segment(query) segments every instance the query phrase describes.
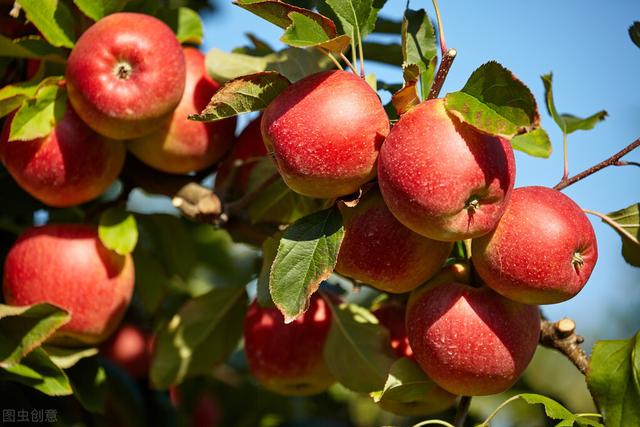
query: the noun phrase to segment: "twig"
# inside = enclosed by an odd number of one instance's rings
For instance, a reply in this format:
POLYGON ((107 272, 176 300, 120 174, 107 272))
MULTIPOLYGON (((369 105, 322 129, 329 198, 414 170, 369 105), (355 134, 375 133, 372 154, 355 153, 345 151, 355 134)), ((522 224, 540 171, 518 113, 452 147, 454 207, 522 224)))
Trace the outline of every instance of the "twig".
POLYGON ((568 162, 567 141, 567 133, 563 131, 563 154, 564 166, 563 175, 561 181, 563 180, 567 180, 569 175, 568 174, 568 162))
POLYGON ((578 369, 581 373, 586 374, 588 367, 589 360, 585 352, 580 346, 584 341, 583 337, 575 333, 576 323, 571 319, 565 318, 556 322, 552 322, 545 319, 541 320, 541 329, 540 344, 546 347, 554 349, 565 355, 578 369))
POLYGON ((456 48, 451 48, 444 55, 437 72, 432 86, 427 99, 432 99, 437 98, 447 76, 453 62, 457 54, 456 48))
POLYGON ((640 137, 633 142, 612 156, 593 166, 578 174, 566 179, 562 179, 556 186, 552 187, 557 190, 561 190, 571 185, 600 170, 609 166, 624 166, 619 163, 620 158, 632 151, 636 148, 640 146, 640 137))
POLYGON ((325 49, 321 48, 318 49, 326 56, 336 65, 338 69, 342 70, 344 69, 332 53, 325 49))
POLYGON ((471 396, 461 396, 460 400, 458 404, 457 410, 454 422, 455 427, 463 427, 465 423, 469 409, 471 401, 471 396))
POLYGON ((612 227, 621 234, 628 238, 629 240, 637 245, 640 245, 640 241, 634 236, 606 215, 599 212, 587 209, 583 209, 583 212, 596 216, 600 218, 612 227))
POLYGON ((190 182, 181 188, 172 198, 172 202, 173 206, 181 210, 186 217, 202 222, 218 224, 226 219, 223 214, 221 201, 213 191, 195 182, 190 182))
POLYGON ((442 22, 441 15, 437 1, 438 0, 432 0, 433 5, 435 10, 438 28, 439 35, 439 39, 442 57, 444 58, 447 53, 446 42, 445 43, 444 31, 442 22))
POLYGON ((354 66, 349 60, 343 53, 339 53, 341 58, 347 65, 355 75, 359 75, 357 71, 354 66))

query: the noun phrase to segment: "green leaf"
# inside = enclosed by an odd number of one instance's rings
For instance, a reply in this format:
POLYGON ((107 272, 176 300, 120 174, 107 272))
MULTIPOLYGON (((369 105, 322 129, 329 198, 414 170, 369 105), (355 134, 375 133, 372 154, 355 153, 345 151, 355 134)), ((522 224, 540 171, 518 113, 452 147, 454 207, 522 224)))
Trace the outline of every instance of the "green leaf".
POLYGON ((289 4, 279 0, 235 0, 234 4, 284 29, 288 28, 292 23, 289 16, 291 12, 304 15, 318 23, 322 28, 329 39, 336 37, 337 34, 335 25, 332 20, 316 12, 289 4))
POLYGON ((292 12, 288 15, 291 21, 291 25, 287 27, 283 35, 280 39, 282 42, 294 47, 311 47, 315 46, 324 48, 332 52, 342 52, 349 45, 350 41, 349 37, 345 36, 339 36, 332 38, 329 37, 320 23, 304 14, 296 12, 292 12))
POLYGON ((301 218, 286 229, 280 242, 276 258, 272 266, 269 285, 272 298, 275 304, 283 314, 286 323, 290 323, 305 312, 308 308, 311 295, 317 290, 321 282, 331 275, 336 265, 338 252, 344 236, 344 229, 340 212, 336 206, 301 218))
POLYGON ((389 342, 390 338, 387 329, 380 325, 376 317, 364 308, 354 304, 341 304, 337 306, 330 304, 332 312, 332 324, 324 350, 324 356, 328 367, 330 371, 342 385, 356 392, 370 392, 379 390, 384 387, 389 370, 393 363, 394 359, 389 342))
POLYGON ((53 46, 46 41, 41 36, 31 35, 13 40, 1 34, 0 35, 0 57, 32 58, 43 59, 58 62, 65 62, 66 54, 64 50, 53 46))
POLYGON ((640 22, 636 21, 635 21, 632 26, 630 26, 628 30, 629 34, 630 37, 632 41, 636 46, 640 47, 640 22))
POLYGON ((49 135, 56 125, 64 116, 67 106, 67 95, 66 90, 56 85, 48 85, 39 89, 34 98, 26 100, 17 111, 11 123, 9 141, 24 140, 31 140, 49 135))
POLYGON ((621 427, 633 425, 640 425, 640 367, 640 332, 628 340, 621 340, 599 341, 595 343, 591 355, 587 377, 587 384, 603 416, 607 427, 621 427))
POLYGON ((135 267, 135 291, 145 309, 150 313, 155 313, 172 284, 172 280, 166 268, 158 258, 148 250, 140 245, 138 245, 133 253, 133 259, 135 267))
POLYGON ((420 78, 422 99, 426 99, 434 78, 437 55, 435 30, 425 10, 421 9, 417 11, 408 9, 405 11, 402 28, 402 47, 404 62, 407 64, 416 64, 420 70, 420 78))
POLYGON ((98 349, 93 347, 85 348, 67 348, 54 346, 45 344, 42 348, 47 352, 52 362, 62 369, 69 369, 81 360, 98 354, 98 349))
POLYGON ((49 85, 57 85, 62 77, 49 77, 43 80, 38 79, 5 86, 0 89, 0 118, 17 109, 26 100, 34 98, 39 88, 49 85))
POLYGON ((402 22, 382 17, 378 17, 373 32, 377 33, 388 34, 392 34, 396 35, 401 33, 402 22))
POLYGON ((32 22, 49 43, 57 47, 73 48, 76 38, 75 29, 76 25, 75 20, 69 8, 65 2, 61 0, 20 0, 20 4, 30 22, 32 22))
POLYGON ((375 61, 378 62, 397 66, 401 66, 404 60, 402 46, 396 43, 386 44, 369 41, 363 43, 363 47, 365 60, 375 61))
POLYGON ((54 364, 44 350, 37 348, 31 352, 17 364, 6 367, 0 367, 0 380, 6 380, 20 383, 33 388, 49 396, 62 396, 71 395, 73 391, 68 378, 64 371, 54 364))
POLYGON ((0 367, 8 367, 16 364, 31 352, 37 348, 59 328, 69 322, 70 316, 68 312, 50 304, 42 303, 29 306, 23 306, 19 307, 0 304, 0 367))
POLYGON ((126 255, 133 252, 138 240, 138 229, 136 220, 133 214, 128 212, 122 208, 114 207, 103 212, 100 217, 98 232, 101 241, 107 248, 112 250, 121 255, 126 255))
POLYGON ((594 128, 596 124, 605 119, 608 114, 606 111, 602 110, 586 118, 582 118, 569 114, 559 114, 556 109, 554 102, 552 88, 552 73, 551 73, 541 76, 545 90, 545 98, 547 110, 558 126, 559 126, 563 133, 568 134, 575 132, 577 130, 589 130, 594 128))
POLYGON ((281 233, 276 233, 276 235, 267 237, 262 244, 262 265, 260 273, 257 280, 257 293, 256 298, 260 307, 275 307, 269 291, 269 278, 271 267, 275 259, 281 236, 281 233))
POLYGON ((83 358, 66 372, 68 376, 75 396, 84 408, 91 413, 104 413, 106 400, 107 390, 106 374, 102 366, 98 363, 97 358, 83 358))
POLYGON ((223 362, 236 347, 242 335, 243 321, 247 307, 247 298, 244 286, 232 288, 217 288, 199 297, 189 300, 169 322, 159 331, 156 341, 156 349, 152 363, 150 375, 155 387, 162 389, 181 382, 186 378, 210 372, 217 365, 223 362))
POLYGON ((224 84, 214 95, 209 103, 201 113, 190 115, 188 119, 199 121, 212 121, 234 116, 244 113, 262 110, 278 95, 290 85, 289 81, 279 73, 273 72, 261 72, 255 74, 239 77, 224 84))
POLYGON ((331 8, 340 21, 344 33, 349 36, 351 40, 355 43, 359 40, 363 40, 366 35, 373 30, 377 16, 378 9, 374 9, 373 0, 326 0, 326 2, 331 8))
POLYGON ((95 21, 97 21, 110 14, 121 11, 129 0, 73 0, 76 6, 87 16, 95 21))
POLYGON ((509 71, 501 65, 494 61, 490 61, 477 69, 470 77, 461 91, 450 93, 445 96, 445 105, 447 110, 463 121, 486 133, 503 137, 509 139, 517 134, 528 132, 539 127, 540 119, 535 100, 530 90, 509 71))
POLYGON ((544 158, 550 157, 552 150, 551 142, 548 135, 544 129, 539 128, 532 131, 513 137, 511 141, 511 144, 514 149, 521 151, 532 156, 544 158))
MULTIPOLYGON (((640 241, 640 203, 635 203, 623 209, 606 214, 610 219, 629 234, 623 233, 614 228, 614 230, 622 237, 622 254, 624 259, 630 264, 640 268, 640 246, 637 241, 640 241)), ((605 221, 605 223, 610 224, 605 221)))
POLYGON ((584 417, 579 417, 573 414, 559 403, 547 397, 538 394, 525 393, 518 396, 529 404, 539 404, 543 405, 547 417, 558 420, 564 421, 557 426, 564 425, 571 427, 576 423, 581 426, 603 426, 599 423, 584 417))
POLYGON ((188 43, 198 45, 202 43, 204 34, 202 21, 198 13, 191 9, 186 7, 180 7, 174 9, 164 8, 157 12, 157 17, 167 24, 174 32, 178 40, 182 43, 188 43))

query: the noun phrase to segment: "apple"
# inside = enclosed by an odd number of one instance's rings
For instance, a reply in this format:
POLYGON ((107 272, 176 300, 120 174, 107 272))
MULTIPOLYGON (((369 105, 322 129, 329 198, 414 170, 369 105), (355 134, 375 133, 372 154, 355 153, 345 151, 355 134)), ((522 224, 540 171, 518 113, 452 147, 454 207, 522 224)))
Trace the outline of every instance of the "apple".
POLYGON ((341 204, 340 208, 344 221, 345 234, 340 249, 335 270, 341 274, 368 284, 382 291, 394 293, 408 292, 422 284, 438 272, 448 257, 452 247, 452 243, 433 240, 415 233, 400 223, 390 212, 377 189, 368 192, 355 207, 351 208, 341 204))
POLYGON ((386 300, 375 307, 372 312, 383 326, 389 331, 390 337, 390 344, 394 353, 398 358, 405 357, 409 359, 414 360, 413 352, 409 344, 406 329, 405 319, 406 307, 405 303, 398 300, 386 300))
POLYGON ((128 149, 140 160, 155 169, 169 173, 182 174, 207 168, 219 160, 227 151, 233 141, 236 121, 236 117, 207 123, 188 120, 188 115, 201 112, 206 106, 219 87, 218 83, 211 79, 206 72, 204 55, 195 48, 188 47, 183 49, 186 66, 186 83, 182 99, 173 113, 171 120, 162 124, 159 128, 151 133, 128 142, 128 149))
POLYGON ((194 427, 216 427, 220 425, 222 414, 220 405, 214 395, 206 392, 200 395, 197 400, 191 417, 191 425, 194 427))
POLYGON ((385 201, 390 210, 400 222, 417 233, 436 240, 451 241, 462 240, 480 236, 489 232, 496 226, 505 209, 514 184, 515 176, 515 162, 512 148, 507 140, 483 134, 449 114, 446 110, 442 99, 434 99, 423 102, 402 116, 393 128, 381 148, 378 166, 378 180, 385 201))
POLYGON ((101 346, 101 352, 110 360, 122 368, 135 378, 143 378, 147 376, 149 371, 152 349, 152 340, 150 335, 137 326, 132 324, 124 324, 101 346))
POLYGON ((486 284, 507 298, 527 304, 549 304, 562 302, 575 296, 584 286, 589 278, 596 263, 598 254, 596 238, 591 223, 578 205, 559 191, 543 187, 534 186, 518 188, 514 191, 505 213, 494 231, 472 241, 472 260, 477 272, 486 284))
POLYGON ((449 267, 425 285, 412 292, 408 303, 406 319, 408 338, 416 360, 428 376, 444 389, 454 394, 473 396, 499 393, 512 387, 529 363, 535 351, 540 335, 540 316, 538 307, 512 301, 500 295, 487 286, 474 287, 464 281, 466 267, 458 264, 449 267))
POLYGON ((58 207, 72 206, 92 200, 104 192, 118 176, 124 164, 126 149, 123 142, 109 139, 98 134, 88 127, 78 116, 74 109, 69 104, 61 121, 57 123, 51 133, 44 137, 26 141, 8 141, 13 116, 6 121, 0 137, 0 158, 8 171, 24 190, 47 205, 58 207))
POLYGON ((323 350, 331 325, 331 312, 325 300, 316 293, 311 297, 309 309, 301 316, 289 324, 284 324, 284 317, 277 308, 261 307, 255 300, 251 305, 245 318, 244 329, 245 351, 251 372, 260 383, 267 389, 283 395, 296 396, 306 396, 321 393, 335 382, 323 358, 323 350))
POLYGON ((71 103, 80 116, 92 129, 105 136, 116 139, 127 139, 139 137, 152 132, 171 118, 171 114, 181 100, 185 85, 185 58, 178 40, 170 28, 160 20, 145 14, 123 12, 109 15, 99 20, 80 36, 68 59, 65 75, 71 103))
POLYGON ((55 332, 49 341, 58 345, 95 345, 105 340, 118 326, 132 297, 134 282, 134 265, 130 255, 122 256, 109 250, 102 245, 95 227, 75 224, 57 224, 30 228, 24 231, 10 250, 5 260, 3 275, 3 293, 6 305, 21 306, 47 302, 70 312, 70 321, 55 332))
POLYGON ((327 71, 311 75, 291 85, 271 102, 264 112, 261 125, 262 133, 268 151, 273 153, 279 171, 287 185, 293 190, 303 195, 319 198, 333 198, 357 192, 360 186, 374 177, 379 148, 389 131, 389 122, 384 109, 375 91, 362 79, 352 73, 344 71, 327 71))

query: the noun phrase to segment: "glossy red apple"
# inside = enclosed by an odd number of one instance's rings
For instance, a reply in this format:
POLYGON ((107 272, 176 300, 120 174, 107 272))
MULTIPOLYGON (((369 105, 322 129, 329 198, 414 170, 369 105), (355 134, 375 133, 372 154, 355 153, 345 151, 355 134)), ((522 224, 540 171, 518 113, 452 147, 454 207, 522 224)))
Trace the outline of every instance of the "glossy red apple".
POLYGON ((343 71, 326 71, 309 76, 293 84, 272 101, 264 112, 262 122, 262 132, 268 151, 273 153, 280 173, 289 187, 300 194, 318 198, 333 198, 356 192, 360 186, 374 177, 379 148, 389 131, 388 118, 377 95, 365 81, 352 73, 343 71))
POLYGON ((312 296, 309 308, 306 312, 291 323, 285 325, 283 316, 277 308, 263 308, 253 301, 245 318, 244 330, 245 350, 250 369, 257 380, 266 388, 279 394, 295 396, 313 395, 325 391, 335 380, 328 370, 323 357, 323 349, 331 324, 331 313, 326 301, 316 293, 312 296))
POLYGON ((345 234, 340 249, 335 270, 339 273, 368 284, 380 290, 393 293, 409 292, 425 282, 438 272, 448 257, 452 247, 452 243, 433 240, 415 233, 400 223, 387 208, 378 190, 374 189, 368 192, 353 209, 342 205, 340 209, 344 220, 345 234))
POLYGON ((98 134, 84 124, 72 107, 68 106, 62 120, 58 122, 52 132, 45 137, 27 141, 8 141, 12 117, 7 120, 0 136, 0 158, 8 171, 24 190, 47 205, 58 207, 72 206, 92 200, 101 194, 110 186, 120 173, 125 159, 126 149, 123 142, 108 139, 98 134))
POLYGON ((143 378, 148 376, 151 358, 152 347, 152 340, 150 335, 137 326, 132 324, 123 324, 102 346, 101 351, 107 358, 122 368, 134 378, 143 378))
POLYGON ((383 144, 378 164, 378 180, 386 204, 399 221, 417 233, 436 240, 453 241, 477 237, 490 232, 496 225, 503 213, 514 184, 515 176, 515 163, 512 148, 507 140, 483 134, 447 113, 442 99, 433 99, 420 104, 400 118, 383 144))
POLYGON ((101 134, 114 139, 129 139, 148 134, 170 119, 172 113, 182 98, 185 85, 185 59, 178 40, 170 28, 157 18, 143 14, 122 12, 109 15, 95 23, 79 38, 68 59, 65 75, 71 103, 82 119, 92 128, 101 134))
POLYGON ((372 312, 383 326, 389 331, 390 337, 390 344, 397 358, 404 357, 414 360, 413 352, 409 344, 406 329, 405 315, 406 311, 406 306, 403 302, 396 300, 387 300, 382 303, 373 309, 372 312))
POLYGON ((477 288, 463 282, 460 276, 450 271, 460 266, 454 265, 424 286, 417 289, 412 293, 408 305, 406 319, 408 337, 416 359, 426 374, 445 390, 458 395, 488 395, 502 392, 512 387, 529 363, 535 351, 540 335, 540 317, 538 307, 515 302, 501 296, 488 287, 484 286, 477 288))
POLYGON ((162 124, 160 128, 149 134, 128 142, 128 149, 139 159, 151 167, 169 173, 182 174, 207 168, 219 160, 227 151, 233 142, 236 120, 232 118, 206 123, 186 119, 191 114, 200 113, 206 106, 220 85, 208 76, 205 66, 205 57, 198 49, 188 47, 183 49, 186 65, 186 83, 182 99, 173 113, 171 121, 162 124))
POLYGON ((20 306, 46 302, 60 307, 70 312, 71 320, 52 335, 51 342, 61 345, 97 344, 103 341, 116 329, 124 314, 132 296, 134 284, 134 268, 131 255, 121 256, 103 246, 94 227, 83 225, 61 224, 29 228, 19 238, 10 250, 5 260, 3 275, 3 293, 6 304, 20 306))
POLYGON ((514 191, 505 213, 494 232, 472 241, 472 260, 477 272, 487 285, 508 298, 528 304, 549 304, 562 302, 573 297, 584 287, 596 263, 598 254, 596 238, 592 225, 579 206, 561 192, 548 188, 535 186, 518 188, 514 191))

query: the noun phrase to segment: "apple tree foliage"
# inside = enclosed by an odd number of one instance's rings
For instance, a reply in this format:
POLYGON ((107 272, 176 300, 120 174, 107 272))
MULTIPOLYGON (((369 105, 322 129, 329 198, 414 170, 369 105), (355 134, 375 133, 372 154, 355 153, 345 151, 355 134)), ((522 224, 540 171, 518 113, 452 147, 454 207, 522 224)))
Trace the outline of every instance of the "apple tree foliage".
MULTIPOLYGON (((186 415, 169 404, 166 389, 178 386, 189 411, 204 388, 217 391, 228 424, 241 419, 244 425, 277 425, 303 404, 266 393, 250 381, 242 354, 242 325, 250 295, 256 294, 260 305, 275 305, 289 323, 307 310, 310 296, 321 287, 342 295, 347 302, 330 304, 333 322, 324 350, 327 365, 340 384, 305 410, 317 417, 338 416, 347 419, 346 406, 363 425, 373 425, 362 413, 382 401, 410 402, 432 383, 411 359, 396 359, 388 347, 389 335, 369 309, 371 300, 358 294, 357 288, 333 272, 344 233, 339 203, 357 203, 357 199, 320 201, 296 194, 285 185, 269 159, 261 159, 254 168, 241 209, 234 209, 225 220, 194 221, 179 214, 154 212, 125 203, 132 188, 167 196, 155 186, 129 180, 144 167, 134 161, 128 162, 121 182, 100 199, 75 208, 53 209, 41 204, 18 188, 4 169, 0 170, 0 191, 4 200, 0 213, 1 250, 3 257, 21 230, 36 221, 97 223, 103 244, 121 254, 133 253, 136 267, 136 294, 127 318, 156 334, 148 382, 136 382, 100 356, 97 348, 57 348, 45 340, 69 320, 69 313, 47 303, 18 308, 0 304, 0 380, 14 407, 57 408, 62 424, 119 414, 121 423, 171 425, 186 415)), ((214 48, 206 54, 207 72, 223 85, 204 110, 189 117, 193 120, 211 121, 264 109, 288 85, 310 74, 335 67, 342 58, 350 58, 353 65, 367 61, 396 65, 398 82, 379 82, 374 75, 363 76, 376 91, 393 94, 386 109, 392 121, 431 94, 444 59, 438 46, 437 27, 425 10, 406 9, 397 21, 377 18, 385 0, 330 0, 324 1, 235 0, 239 13, 251 13, 281 28, 285 49, 275 50, 257 35, 249 34, 250 43, 228 53, 214 48), (366 38, 374 33, 398 36, 396 41, 385 44, 366 38)), ((0 117, 16 111, 9 139, 16 143, 48 134, 60 117, 67 97, 62 80, 66 58, 82 30, 106 15, 123 10, 153 14, 168 24, 183 44, 200 45, 204 29, 198 13, 185 2, 158 2, 143 0, 19 0, 22 15, 38 30, 17 39, 0 34, 0 117), (41 60, 37 73, 29 80, 24 79, 26 60, 41 60)), ((549 422, 559 426, 640 426, 640 334, 627 340, 599 341, 593 347, 585 380, 599 412, 595 414, 574 414, 551 398, 532 393, 522 381, 490 409, 473 408, 469 416, 485 427, 503 407, 516 400, 543 407, 549 422)), ((540 108, 530 89, 502 64, 489 60, 472 73, 463 87, 444 96, 447 111, 480 131, 508 139, 515 149, 543 159, 551 154, 551 142, 540 122, 540 108)), ((640 268, 639 203, 601 217, 622 237, 622 255, 628 263, 640 268)), ((558 112, 553 98, 552 73, 541 76, 545 91, 544 107, 565 136, 578 130, 590 130, 608 115, 602 110, 585 118, 558 112)), ((185 179, 210 185, 209 172, 180 178, 149 172, 153 181, 164 183, 185 179)), ((630 40, 640 47, 640 22, 629 27, 630 40)), ((539 418, 542 413, 519 407, 522 413, 539 418)), ((405 426, 422 420, 394 419, 405 426)), ((441 416, 453 420, 454 408, 441 416)), ((204 2, 190 2, 192 7, 201 8, 204 2)))

